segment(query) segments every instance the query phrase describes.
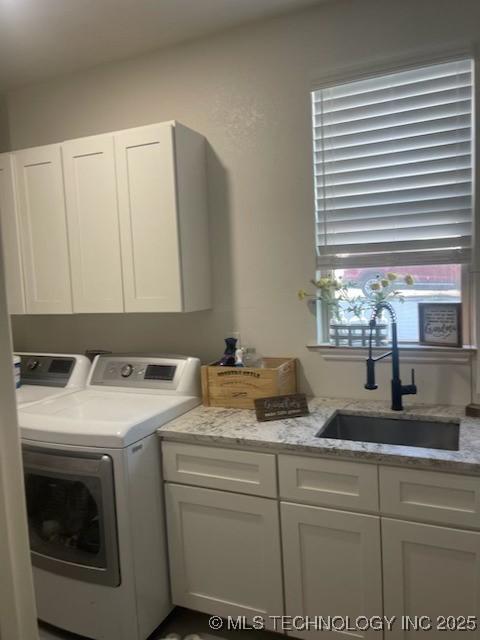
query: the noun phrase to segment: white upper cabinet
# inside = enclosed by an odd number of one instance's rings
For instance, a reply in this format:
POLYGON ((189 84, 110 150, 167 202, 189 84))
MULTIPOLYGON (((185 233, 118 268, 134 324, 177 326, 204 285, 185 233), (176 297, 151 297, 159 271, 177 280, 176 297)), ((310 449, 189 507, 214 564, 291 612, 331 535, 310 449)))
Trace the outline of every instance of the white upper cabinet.
POLYGON ((57 144, 23 150, 0 156, 0 215, 4 239, 8 294, 11 313, 46 314, 134 312, 188 312, 211 308, 211 287, 206 186, 205 138, 174 121, 127 130, 67 141, 57 144))
POLYGON ((77 313, 110 312, 123 312, 123 296, 117 194, 113 135, 103 135, 79 139, 66 142, 62 146, 70 255, 73 296, 73 311, 77 313))
POLYGON ((8 308, 10 314, 25 314, 25 303, 21 257, 20 235, 18 215, 15 193, 13 153, 0 154, 0 215, 1 233, 3 241, 3 255, 4 261, 8 308))
POLYGON ((210 307, 210 269, 208 247, 204 137, 178 124, 165 123, 117 133, 115 138, 125 305, 126 312, 173 312, 202 310, 210 307))
POLYGON ((69 256, 67 234, 65 203, 60 145, 56 144, 19 151, 15 153, 15 162, 23 260, 26 298, 26 312, 42 314, 57 313, 72 313, 72 307, 69 256))

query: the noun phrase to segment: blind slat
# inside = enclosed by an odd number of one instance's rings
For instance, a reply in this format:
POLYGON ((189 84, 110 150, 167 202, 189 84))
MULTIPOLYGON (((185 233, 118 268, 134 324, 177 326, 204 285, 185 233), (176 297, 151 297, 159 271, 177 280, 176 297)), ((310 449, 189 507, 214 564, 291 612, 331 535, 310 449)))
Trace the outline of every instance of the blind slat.
POLYGON ((471 249, 466 247, 460 248, 450 248, 435 250, 423 249, 405 250, 394 252, 387 251, 362 254, 345 254, 317 256, 317 269, 337 269, 359 267, 389 267, 421 265, 460 264, 471 262, 471 249))
POLYGON ((377 142, 383 142, 389 140, 400 140, 406 137, 425 135, 429 133, 438 133, 456 131, 464 129, 471 130, 471 112, 450 116, 442 118, 435 118, 408 123, 402 123, 391 126, 375 128, 353 132, 336 132, 331 130, 322 134, 322 138, 317 138, 316 141, 321 139, 322 143, 324 149, 332 149, 361 144, 377 142))
POLYGON ((470 223, 455 222, 455 223, 440 225, 431 225, 423 224, 420 226, 416 226, 396 224, 394 230, 390 228, 383 229, 376 227, 375 230, 350 230, 344 233, 340 232, 335 233, 335 239, 337 243, 335 253, 355 252, 349 247, 361 245, 363 248, 366 243, 370 245, 380 243, 414 241, 418 240, 433 241, 437 239, 449 238, 453 246, 456 242, 457 238, 470 236, 470 223))
POLYGON ((354 160, 358 158, 372 157, 389 153, 399 153, 403 151, 411 151, 423 149, 433 149, 440 146, 459 144, 467 142, 470 144, 471 138, 470 126, 466 126, 465 128, 460 130, 446 131, 394 139, 390 140, 382 140, 375 142, 368 142, 364 144, 353 145, 331 149, 320 149, 315 152, 315 164, 318 166, 320 162, 330 162, 338 160, 354 160))
MULTIPOLYGON (((338 239, 338 234, 345 233, 355 233, 365 231, 370 233, 373 224, 377 230, 386 230, 391 232, 392 222, 391 216, 382 218, 359 218, 352 220, 337 220, 331 224, 332 228, 332 232, 336 234, 336 240, 340 242, 338 239)), ((422 215, 422 229, 428 229, 434 233, 444 233, 445 225, 463 223, 469 225, 470 219, 470 213, 469 209, 451 211, 435 212, 428 214, 422 215), (431 227, 437 227, 437 229, 431 229, 431 227)), ((413 221, 410 214, 405 214, 396 217, 394 222, 397 229, 412 228, 413 221)))
POLYGON ((392 264, 392 255, 409 253, 407 265, 450 261, 452 256, 464 260, 470 257, 472 218, 472 88, 473 64, 470 59, 418 68, 323 89, 312 93, 313 109, 314 168, 317 228, 317 250, 320 264, 349 266, 349 261, 368 266, 369 260, 379 266, 382 257, 392 264))
POLYGON ((342 195, 352 195, 390 190, 392 188, 398 190, 406 188, 431 186, 439 184, 446 184, 470 182, 471 171, 470 158, 464 168, 457 167, 451 163, 435 169, 432 164, 428 166, 410 166, 406 168, 396 167, 397 171, 396 176, 394 168, 382 171, 376 170, 363 171, 361 177, 351 174, 336 176, 319 176, 317 190, 325 193, 326 197, 336 197, 342 195))
POLYGON ((399 110, 406 114, 427 109, 446 107, 453 105, 460 105, 462 101, 470 101, 471 97, 471 87, 462 87, 443 92, 428 94, 428 96, 421 95, 400 100, 397 98, 377 104, 377 103, 367 106, 359 108, 352 108, 335 111, 330 113, 320 112, 314 116, 314 120, 315 126, 329 126, 358 121, 366 121, 371 118, 378 118, 382 116, 398 115, 399 110))
POLYGON ((423 199, 428 200, 437 197, 437 198, 461 196, 469 196, 471 193, 471 184, 451 184, 453 185, 411 189, 407 189, 403 191, 393 191, 378 193, 361 194, 353 196, 344 196, 336 198, 333 197, 324 199, 318 198, 317 202, 322 201, 323 211, 319 208, 319 212, 326 213, 327 223, 329 217, 334 218, 334 207, 338 205, 339 208, 352 208, 373 206, 388 205, 396 203, 415 203, 423 199))
POLYGON ((461 60, 412 69, 405 71, 392 73, 387 75, 379 76, 326 88, 323 91, 325 99, 333 99, 351 95, 357 95, 376 90, 383 89, 394 89, 415 82, 419 83, 441 78, 452 77, 457 77, 463 73, 467 73, 471 75, 472 63, 470 59, 461 60))
MULTIPOLYGON (((470 163, 471 147, 469 141, 457 144, 449 144, 438 147, 395 152, 362 157, 349 160, 335 160, 323 162, 323 175, 337 175, 345 173, 350 173, 357 176, 363 170, 390 168, 394 168, 396 164, 407 168, 410 164, 416 164, 420 162, 434 162, 438 163, 455 158, 462 158, 467 157, 470 163)), ((317 162, 321 159, 318 157, 317 162)))
POLYGON ((337 185, 353 184, 366 181, 381 180, 398 177, 402 178, 410 176, 436 174, 444 174, 454 171, 471 169, 471 161, 469 152, 454 157, 438 159, 439 160, 421 160, 417 162, 409 162, 370 167, 366 169, 361 168, 351 171, 331 171, 327 164, 325 174, 317 176, 318 181, 326 186, 333 187, 337 185))
POLYGON ((444 212, 453 211, 462 211, 466 210, 471 211, 471 196, 454 196, 449 198, 432 199, 419 202, 415 201, 395 203, 387 205, 373 206, 370 205, 366 208, 360 207, 337 209, 335 213, 335 221, 351 220, 355 220, 367 217, 371 219, 376 218, 390 218, 399 215, 411 215, 435 213, 440 215, 444 212))
MULTIPOLYGON (((436 249, 458 249, 470 247, 470 243, 471 239, 469 235, 464 236, 458 236, 438 239, 436 249)), ((408 237, 407 239, 398 241, 399 247, 402 251, 425 250, 431 249, 428 239, 424 238, 413 239, 408 237)), ((346 249, 352 253, 365 254, 365 247, 363 243, 358 244, 338 245, 333 245, 336 254, 343 255, 347 253, 346 249)), ((370 252, 385 253, 388 251, 383 241, 371 242, 369 248, 370 252)))
MULTIPOLYGON (((400 99, 444 91, 460 87, 470 86, 471 82, 471 75, 469 71, 439 78, 409 83, 396 87, 395 94, 400 99)), ((364 93, 359 93, 344 97, 329 99, 324 97, 322 101, 314 98, 313 103, 314 113, 318 112, 320 105, 323 105, 323 112, 328 113, 342 109, 367 106, 374 103, 380 103, 384 101, 390 101, 392 96, 392 87, 364 93)))
POLYGON ((392 113, 386 115, 357 119, 330 125, 326 124, 322 124, 322 137, 326 140, 330 138, 355 134, 364 134, 373 131, 378 131, 411 125, 422 126, 425 122, 432 123, 438 120, 442 121, 449 120, 452 122, 462 116, 470 115, 470 99, 451 103, 446 105, 442 105, 407 111, 392 113))

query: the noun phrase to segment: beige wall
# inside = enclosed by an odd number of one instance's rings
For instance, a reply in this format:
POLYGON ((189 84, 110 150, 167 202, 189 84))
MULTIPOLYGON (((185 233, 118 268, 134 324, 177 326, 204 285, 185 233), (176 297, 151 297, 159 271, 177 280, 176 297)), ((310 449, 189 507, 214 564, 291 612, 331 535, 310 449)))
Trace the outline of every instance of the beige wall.
POLYGON ((7 151, 10 147, 10 137, 8 117, 7 100, 6 95, 0 93, 0 152, 7 151))
MULTIPOLYGON (((388 397, 388 364, 380 365, 382 389, 374 394, 363 391, 363 362, 327 362, 320 353, 309 352, 304 345, 315 341, 315 322, 307 308, 296 300, 296 291, 307 283, 314 273, 312 172, 311 161, 309 90, 312 79, 356 65, 367 65, 471 45, 479 37, 480 3, 476 0, 341 0, 307 11, 230 31, 207 39, 18 90, 9 95, 10 132, 12 148, 31 146, 174 118, 203 133, 209 141, 208 164, 215 297, 214 310, 185 316, 159 315, 51 317, 20 317, 13 320, 16 349, 49 349, 81 351, 87 347, 190 352, 208 360, 222 352, 223 337, 235 329, 241 332, 244 343, 256 346, 262 354, 296 356, 301 360, 303 387, 318 394, 377 398, 388 397)), ((419 401, 468 402, 470 398, 470 366, 460 362, 452 364, 417 364, 419 401)))

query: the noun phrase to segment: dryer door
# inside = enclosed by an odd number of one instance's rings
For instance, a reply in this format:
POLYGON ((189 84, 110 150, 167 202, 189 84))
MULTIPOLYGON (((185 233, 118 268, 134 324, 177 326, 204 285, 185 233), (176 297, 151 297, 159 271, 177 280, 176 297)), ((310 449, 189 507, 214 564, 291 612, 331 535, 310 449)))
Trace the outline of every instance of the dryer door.
POLYGON ((49 449, 23 446, 23 458, 32 563, 39 568, 75 579, 117 587, 120 583, 115 502, 113 462, 109 456, 100 454, 74 453, 49 449))

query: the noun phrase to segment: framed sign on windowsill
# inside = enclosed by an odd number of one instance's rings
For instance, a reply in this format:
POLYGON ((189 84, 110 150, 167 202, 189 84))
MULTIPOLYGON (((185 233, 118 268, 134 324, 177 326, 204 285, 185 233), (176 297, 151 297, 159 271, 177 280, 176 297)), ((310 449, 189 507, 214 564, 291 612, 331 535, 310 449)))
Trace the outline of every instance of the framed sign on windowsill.
POLYGON ((419 343, 425 345, 440 346, 463 347, 462 330, 462 307, 461 303, 418 303, 419 323, 419 343))

